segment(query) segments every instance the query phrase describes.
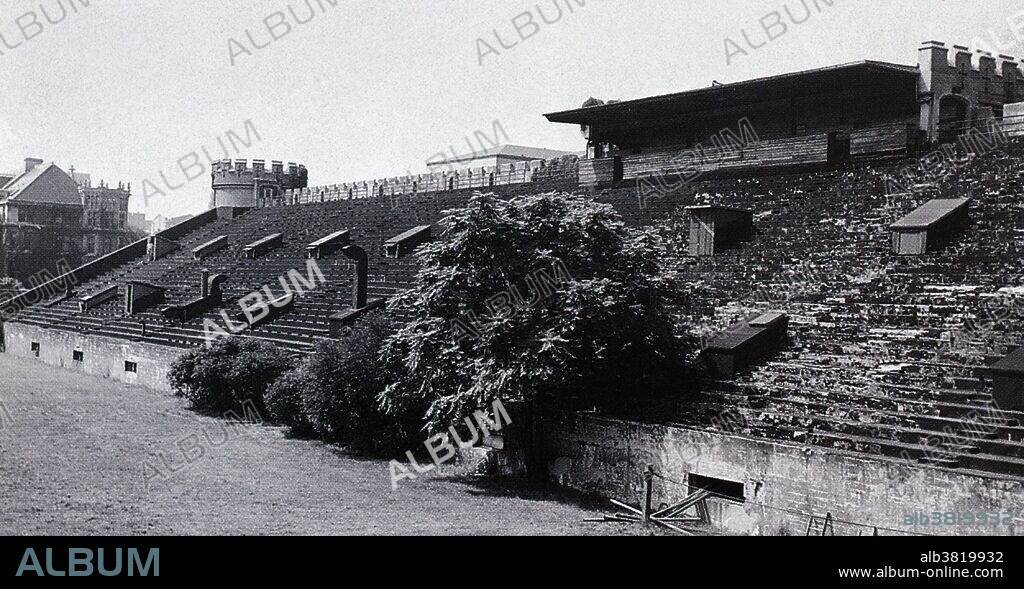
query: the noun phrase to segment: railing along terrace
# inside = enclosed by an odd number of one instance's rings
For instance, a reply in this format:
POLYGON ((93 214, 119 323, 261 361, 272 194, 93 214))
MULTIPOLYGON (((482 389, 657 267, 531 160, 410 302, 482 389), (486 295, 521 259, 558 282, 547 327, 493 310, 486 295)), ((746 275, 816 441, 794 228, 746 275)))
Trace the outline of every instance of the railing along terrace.
POLYGON ((485 189, 493 187, 527 184, 544 180, 571 180, 578 177, 578 159, 574 155, 560 158, 516 163, 491 167, 484 167, 381 179, 288 190, 284 191, 283 205, 304 204, 379 197, 393 197, 421 193, 430 193, 469 189, 485 189))
POLYGON ((961 147, 968 148, 998 146, 1005 142, 1012 142, 1016 143, 1024 141, 1024 114, 992 118, 980 119, 973 122, 961 122, 942 128, 953 137, 944 143, 955 144, 961 147))

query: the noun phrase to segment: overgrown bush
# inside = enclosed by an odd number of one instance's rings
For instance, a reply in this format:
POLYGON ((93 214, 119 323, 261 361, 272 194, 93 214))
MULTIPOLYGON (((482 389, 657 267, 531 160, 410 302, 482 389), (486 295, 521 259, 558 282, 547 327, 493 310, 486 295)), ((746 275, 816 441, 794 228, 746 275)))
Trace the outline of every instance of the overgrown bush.
POLYGON ((368 455, 388 455, 407 449, 421 437, 423 410, 422 406, 389 415, 381 408, 380 397, 386 387, 395 378, 395 369, 382 361, 382 350, 387 339, 395 330, 393 322, 384 314, 376 313, 363 318, 338 341, 322 342, 302 365, 278 381, 268 392, 267 403, 273 417, 299 434, 310 431, 323 441, 343 445, 355 452, 368 455))
POLYGON ((509 402, 548 400, 633 396, 666 387, 686 387, 685 367, 696 345, 670 313, 670 304, 685 304, 685 297, 662 264, 663 248, 655 231, 628 227, 613 208, 581 195, 553 193, 504 200, 487 194, 474 197, 465 209, 450 212, 441 236, 418 251, 422 263, 415 286, 396 302, 415 317, 389 343, 388 356, 406 368, 388 388, 384 399, 393 411, 410 404, 427 404, 430 430, 441 431, 497 399, 509 402))
POLYGON ((253 339, 232 337, 218 340, 211 346, 195 349, 182 356, 172 364, 169 375, 171 385, 176 394, 189 400, 196 411, 212 414, 222 414, 232 411, 244 414, 244 404, 250 401, 261 415, 266 415, 264 397, 269 386, 289 369, 292 362, 288 355, 272 344, 253 339))
POLYGON ((274 382, 268 389, 264 399, 267 408, 272 419, 277 423, 288 427, 294 437, 310 437, 314 432, 311 424, 306 416, 302 394, 308 380, 305 373, 300 369, 287 372, 274 382))

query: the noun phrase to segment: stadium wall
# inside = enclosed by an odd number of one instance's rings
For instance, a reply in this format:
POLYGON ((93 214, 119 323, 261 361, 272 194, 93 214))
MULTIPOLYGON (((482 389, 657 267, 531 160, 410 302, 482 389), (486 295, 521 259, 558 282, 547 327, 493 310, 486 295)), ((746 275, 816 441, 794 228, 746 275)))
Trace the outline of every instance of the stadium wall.
POLYGON ((112 379, 129 384, 143 386, 159 391, 172 392, 167 377, 170 365, 188 350, 100 336, 81 334, 12 322, 4 324, 4 343, 7 354, 25 358, 33 358, 45 364, 89 375, 112 379), (126 361, 136 364, 136 373, 126 371, 126 361), (74 361, 74 351, 82 351, 82 361, 74 361), (39 343, 39 357, 32 350, 32 343, 39 343))
POLYGON ((871 535, 876 525, 880 535, 901 535, 901 531, 934 535, 1010 535, 1024 525, 1024 482, 960 472, 897 461, 865 458, 863 454, 791 445, 675 426, 632 422, 578 413, 552 417, 544 434, 551 479, 561 486, 637 505, 643 488, 642 470, 649 465, 658 473, 675 482, 654 478, 654 506, 680 501, 687 496, 686 484, 690 474, 742 484, 744 504, 721 499, 708 500, 713 525, 733 533, 775 535, 805 535, 810 513, 818 517, 814 531, 819 534, 826 513, 833 514, 835 535, 871 535), (1010 511, 1011 525, 985 526, 961 525, 907 525, 906 517, 925 513, 930 519, 933 513, 999 513, 1002 521, 1010 511))

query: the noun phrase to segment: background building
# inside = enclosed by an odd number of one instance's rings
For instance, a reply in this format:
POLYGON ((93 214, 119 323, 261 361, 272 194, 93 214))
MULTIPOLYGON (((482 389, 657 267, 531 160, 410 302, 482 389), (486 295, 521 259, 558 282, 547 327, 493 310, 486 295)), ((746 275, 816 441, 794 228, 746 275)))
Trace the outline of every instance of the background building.
POLYGON ((430 172, 438 172, 469 169, 469 168, 494 167, 523 162, 550 160, 573 154, 569 152, 541 148, 512 145, 503 145, 497 147, 455 157, 429 161, 427 165, 430 172))
POLYGON ((166 217, 162 215, 158 215, 150 221, 148 221, 150 233, 158 233, 185 221, 193 217, 193 215, 185 215, 174 217, 166 217))
POLYGON ((8 276, 24 281, 43 270, 54 272, 58 261, 74 266, 119 249, 131 241, 133 234, 127 225, 127 212, 131 188, 120 183, 115 189, 102 182, 98 187, 92 187, 89 174, 65 171, 52 162, 46 163, 39 159, 26 158, 24 172, 17 174, 0 174, 0 276, 8 276))
POLYGON ((83 204, 77 185, 69 175, 54 164, 30 158, 25 160, 25 171, 7 182, 0 190, 0 276, 10 276, 27 284, 29 277, 43 270, 55 271, 59 259, 74 267, 82 262, 82 220, 83 204))
POLYGON ((147 220, 145 213, 128 213, 128 228, 133 231, 146 235, 149 235, 152 231, 153 223, 151 220, 147 220))
POLYGON ((120 183, 117 188, 112 188, 101 182, 99 187, 80 186, 80 191, 83 203, 83 243, 84 255, 86 259, 94 258, 116 250, 128 244, 131 237, 131 233, 128 224, 128 205, 131 194, 129 188, 120 183))

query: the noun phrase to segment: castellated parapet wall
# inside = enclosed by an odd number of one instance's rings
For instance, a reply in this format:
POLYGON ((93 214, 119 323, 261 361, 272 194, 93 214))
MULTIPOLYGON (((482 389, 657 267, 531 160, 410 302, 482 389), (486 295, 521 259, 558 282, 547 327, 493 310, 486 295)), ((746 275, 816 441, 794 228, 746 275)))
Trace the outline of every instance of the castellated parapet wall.
POLYGON ((970 123, 992 118, 994 110, 1006 104, 1024 101, 1024 64, 1020 59, 1006 55, 994 55, 986 51, 973 51, 964 45, 954 45, 950 48, 945 43, 930 41, 923 44, 919 55, 921 108, 921 127, 932 141, 940 139, 940 124, 943 110, 953 98, 965 102, 968 110, 966 123, 970 123))
POLYGON ((273 160, 268 168, 265 160, 253 160, 251 167, 246 159, 233 160, 225 160, 213 164, 212 185, 214 196, 213 207, 230 206, 240 206, 249 207, 279 205, 285 191, 305 188, 308 183, 308 173, 305 166, 290 162, 286 165, 280 161, 273 160))
POLYGON ((270 168, 266 166, 265 160, 253 160, 250 168, 248 160, 240 159, 238 160, 224 160, 213 164, 213 185, 215 189, 222 186, 245 185, 251 185, 257 180, 276 181, 288 189, 305 187, 308 179, 308 173, 305 166, 290 162, 286 165, 280 161, 271 161, 270 168))
POLYGON ((552 180, 563 180, 576 181, 579 173, 578 159, 573 155, 560 158, 487 167, 370 180, 288 190, 284 194, 283 204, 287 205, 334 201, 338 200, 401 196, 410 194, 440 192, 464 189, 487 189, 492 187, 524 184, 552 180))

